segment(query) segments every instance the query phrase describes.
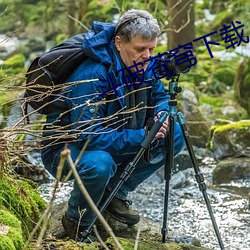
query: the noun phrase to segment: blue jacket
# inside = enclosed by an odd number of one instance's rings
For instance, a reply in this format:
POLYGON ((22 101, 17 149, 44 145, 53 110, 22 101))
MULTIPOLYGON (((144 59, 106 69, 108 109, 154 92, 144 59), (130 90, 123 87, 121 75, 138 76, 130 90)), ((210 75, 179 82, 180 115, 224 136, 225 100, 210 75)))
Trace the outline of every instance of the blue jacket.
MULTIPOLYGON (((62 133, 60 141, 67 137, 82 148, 88 139, 87 150, 103 150, 115 155, 122 155, 135 153, 140 148, 140 144, 144 138, 146 133, 143 127, 136 129, 128 129, 124 127, 124 113, 125 107, 124 92, 127 85, 123 86, 122 75, 118 70, 122 69, 122 64, 116 52, 115 54, 114 37, 115 25, 110 23, 94 22, 91 30, 87 33, 83 42, 83 46, 88 57, 72 74, 67 81, 68 87, 63 92, 63 101, 57 101, 53 110, 47 117, 47 123, 63 129, 57 129, 57 132, 45 132, 45 136, 54 136, 62 133), (114 96, 109 93, 103 94, 111 89, 113 85, 119 86, 114 96), (62 112, 66 105, 67 112, 62 112), (91 80, 79 83, 76 81, 91 80)), ((164 89, 162 82, 153 77, 153 72, 149 70, 145 72, 144 79, 150 79, 146 85, 150 87, 147 91, 147 106, 151 107, 152 116, 163 110, 168 111, 168 104, 169 96, 164 89)))

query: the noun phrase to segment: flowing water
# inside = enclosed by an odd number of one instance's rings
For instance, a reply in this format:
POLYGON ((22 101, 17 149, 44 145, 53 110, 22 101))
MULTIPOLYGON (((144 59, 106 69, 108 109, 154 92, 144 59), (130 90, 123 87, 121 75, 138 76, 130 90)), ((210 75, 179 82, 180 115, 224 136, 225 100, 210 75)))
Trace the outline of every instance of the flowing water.
MULTIPOLYGON (((249 198, 250 188, 250 180, 232 182, 228 184, 213 186, 212 181, 211 174, 215 164, 211 158, 205 158, 202 163, 201 170, 204 176, 207 188, 207 192, 220 233, 226 250, 250 250, 250 202, 249 198)), ((216 250, 220 249, 213 227, 202 193, 197 186, 194 175, 194 170, 190 168, 175 173, 170 180, 170 187, 168 207, 168 219, 167 224, 170 232, 179 237, 194 237, 200 240, 202 246, 216 250)), ((138 210, 141 216, 147 218, 161 228, 164 209, 165 181, 158 172, 141 185, 140 185, 136 191, 130 194, 130 197, 133 202, 133 208, 138 210)), ((72 182, 69 183, 60 188, 57 194, 56 203, 67 200, 69 197, 72 186, 72 182)), ((49 201, 54 182, 40 185, 40 191, 45 200, 49 201)))

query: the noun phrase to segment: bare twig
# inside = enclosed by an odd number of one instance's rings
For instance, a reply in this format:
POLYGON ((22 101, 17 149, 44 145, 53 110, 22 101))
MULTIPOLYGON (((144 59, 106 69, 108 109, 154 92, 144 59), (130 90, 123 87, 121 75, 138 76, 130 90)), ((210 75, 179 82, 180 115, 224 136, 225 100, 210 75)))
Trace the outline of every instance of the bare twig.
POLYGON ((94 212, 95 213, 107 232, 113 239, 115 244, 119 250, 123 250, 123 248, 120 244, 113 232, 111 228, 106 221, 96 206, 85 187, 81 179, 80 178, 79 174, 78 174, 73 161, 71 157, 71 154, 69 149, 65 149, 61 152, 61 156, 62 158, 66 158, 73 173, 74 178, 77 183, 80 190, 84 196, 90 207, 94 212))
POLYGON ((89 31, 89 28, 87 27, 81 22, 75 18, 70 15, 68 15, 69 18, 73 20, 77 23, 81 25, 79 26, 81 26, 85 29, 87 30, 85 31, 89 31))
POLYGON ((94 225, 93 228, 95 234, 97 238, 101 244, 104 248, 104 249, 109 250, 108 246, 107 246, 100 236, 96 227, 96 225, 94 225))
POLYGON ((139 223, 136 237, 135 241, 134 250, 137 250, 138 248, 139 242, 139 238, 141 230, 142 221, 140 219, 139 223))

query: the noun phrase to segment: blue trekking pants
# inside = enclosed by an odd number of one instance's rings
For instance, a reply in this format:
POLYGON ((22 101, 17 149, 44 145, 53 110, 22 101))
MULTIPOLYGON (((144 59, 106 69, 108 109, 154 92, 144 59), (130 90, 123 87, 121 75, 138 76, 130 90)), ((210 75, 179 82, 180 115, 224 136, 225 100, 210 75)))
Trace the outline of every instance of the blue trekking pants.
MULTIPOLYGON (((132 161, 135 155, 125 156, 112 156, 107 152, 99 150, 94 150, 92 151, 85 151, 82 155, 77 165, 77 170, 83 183, 96 205, 99 204, 104 193, 105 189, 112 190, 120 180, 120 176, 124 169, 130 161, 132 161)), ((164 147, 164 139, 158 139, 151 151, 152 160, 149 162, 144 160, 144 156, 140 159, 134 170, 126 182, 122 185, 117 194, 116 197, 125 200, 129 192, 135 190, 137 186, 143 182, 157 170, 164 166, 165 162, 166 150, 164 147)), ((75 182, 68 204, 68 216, 77 222, 81 216, 80 214, 85 208, 86 210, 81 220, 81 226, 87 226, 93 221, 94 214, 87 203, 78 187, 77 183, 75 182)), ((51 147, 42 151, 42 158, 45 168, 55 177, 60 158, 60 153, 62 149, 55 150, 51 147)), ((185 145, 184 139, 179 124, 175 122, 174 154, 176 155, 184 149, 185 145)), ((71 152, 71 156, 74 162, 80 153, 81 149, 74 144, 67 145, 71 152)), ((70 169, 69 165, 66 163, 63 170, 63 175, 66 175, 70 169)))

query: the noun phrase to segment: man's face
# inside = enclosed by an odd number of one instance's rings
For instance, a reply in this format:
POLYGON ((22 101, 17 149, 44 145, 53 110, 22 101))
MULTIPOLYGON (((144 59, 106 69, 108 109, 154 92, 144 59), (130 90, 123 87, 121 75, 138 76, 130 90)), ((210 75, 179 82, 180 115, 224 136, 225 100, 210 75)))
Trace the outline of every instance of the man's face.
MULTIPOLYGON (((121 58, 126 66, 128 67, 134 65, 134 60, 136 64, 143 62, 142 63, 144 65, 137 65, 138 69, 139 70, 143 69, 145 71, 150 61, 148 61, 145 63, 143 63, 145 60, 148 60, 153 54, 153 52, 157 44, 157 39, 152 40, 148 40, 144 39, 139 35, 137 35, 128 43, 124 43, 121 38, 122 37, 116 36, 115 39, 115 45, 117 49, 120 53, 121 58)), ((131 70, 133 72, 137 72, 136 67, 132 67, 131 70)))

